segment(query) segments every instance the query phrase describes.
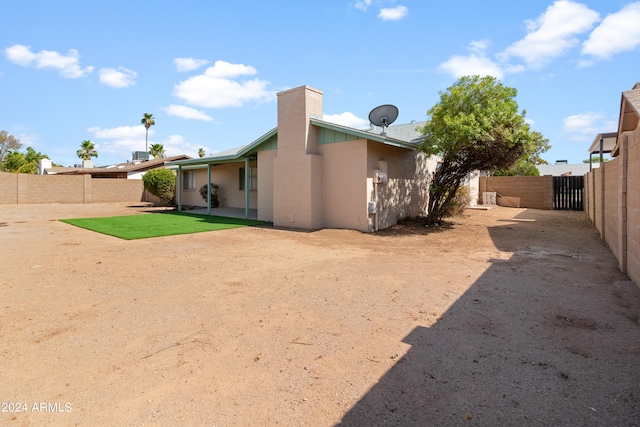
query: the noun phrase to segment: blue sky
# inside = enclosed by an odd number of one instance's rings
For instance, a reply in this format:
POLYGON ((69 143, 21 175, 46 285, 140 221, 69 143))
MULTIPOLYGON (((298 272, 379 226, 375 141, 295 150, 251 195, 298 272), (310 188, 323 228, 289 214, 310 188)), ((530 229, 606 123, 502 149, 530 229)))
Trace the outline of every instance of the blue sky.
POLYGON ((396 124, 426 120, 428 110, 439 100, 439 94, 465 74, 491 74, 518 91, 517 101, 533 128, 549 139, 553 148, 543 156, 550 164, 561 158, 577 164, 588 157, 588 148, 598 133, 616 131, 622 91, 630 90, 640 78, 640 1, 596 0, 467 1, 441 2, 417 0, 237 1, 165 1, 137 4, 129 1, 27 0, 3 3, 3 26, 0 35, 0 127, 63 166, 79 163, 75 153, 84 139, 95 142, 100 157, 93 162, 103 165, 131 160, 131 151, 145 149, 145 129, 140 123, 143 113, 153 113, 157 124, 150 129, 150 143, 163 143, 168 155, 185 153, 195 157, 200 146, 209 154, 250 143, 276 126, 276 92, 306 84, 324 91, 324 113, 327 119, 358 128, 367 127, 370 109, 389 102, 400 109, 396 124))

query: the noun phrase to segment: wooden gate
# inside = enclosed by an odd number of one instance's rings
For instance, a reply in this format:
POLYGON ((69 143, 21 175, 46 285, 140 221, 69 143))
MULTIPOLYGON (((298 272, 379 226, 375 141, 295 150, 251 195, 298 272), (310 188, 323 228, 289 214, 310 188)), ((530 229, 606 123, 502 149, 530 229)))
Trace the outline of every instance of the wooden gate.
POLYGON ((560 177, 553 177, 553 210, 569 210, 580 211, 584 210, 584 176, 562 176, 560 177))

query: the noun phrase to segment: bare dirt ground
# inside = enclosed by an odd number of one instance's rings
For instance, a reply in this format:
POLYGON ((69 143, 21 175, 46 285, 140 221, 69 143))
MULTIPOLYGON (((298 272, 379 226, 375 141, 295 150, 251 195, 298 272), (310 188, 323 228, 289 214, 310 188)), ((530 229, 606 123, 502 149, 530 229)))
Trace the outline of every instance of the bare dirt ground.
POLYGON ((52 425, 353 426, 542 426, 637 426, 640 422, 640 290, 619 271, 615 259, 582 213, 500 208, 487 211, 469 210, 449 227, 432 230, 413 225, 397 226, 374 235, 345 230, 323 230, 310 233, 264 228, 247 228, 125 242, 56 221, 61 218, 144 213, 145 209, 122 204, 60 205, 0 205, 0 426, 52 425))

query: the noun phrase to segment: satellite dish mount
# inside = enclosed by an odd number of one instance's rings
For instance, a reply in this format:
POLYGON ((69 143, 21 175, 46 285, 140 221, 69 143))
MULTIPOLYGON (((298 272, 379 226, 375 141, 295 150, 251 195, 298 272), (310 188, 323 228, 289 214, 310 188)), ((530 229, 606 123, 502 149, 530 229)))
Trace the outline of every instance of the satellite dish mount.
POLYGON ((372 110, 369 114, 369 121, 374 125, 382 127, 381 135, 386 136, 385 128, 392 124, 397 118, 399 112, 397 107, 389 104, 385 104, 377 107, 372 110))

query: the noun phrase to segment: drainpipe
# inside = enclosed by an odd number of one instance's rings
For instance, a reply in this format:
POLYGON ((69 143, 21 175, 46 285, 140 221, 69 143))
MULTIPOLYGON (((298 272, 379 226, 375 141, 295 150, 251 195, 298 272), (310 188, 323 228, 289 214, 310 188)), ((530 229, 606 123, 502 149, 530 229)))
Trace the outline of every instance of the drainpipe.
POLYGON ((376 206, 376 210, 374 216, 375 218, 374 231, 377 232, 379 228, 379 219, 378 221, 379 213, 379 203, 377 185, 377 180, 375 176, 375 170, 374 172, 374 177, 373 181, 374 185, 374 194, 376 206))

